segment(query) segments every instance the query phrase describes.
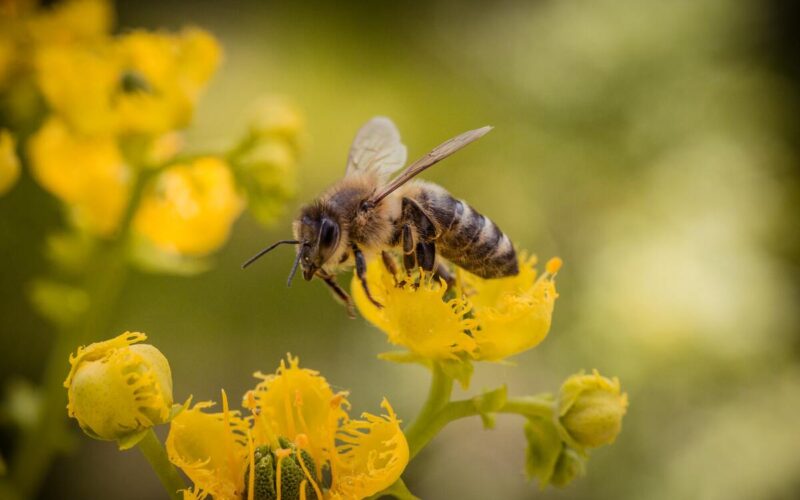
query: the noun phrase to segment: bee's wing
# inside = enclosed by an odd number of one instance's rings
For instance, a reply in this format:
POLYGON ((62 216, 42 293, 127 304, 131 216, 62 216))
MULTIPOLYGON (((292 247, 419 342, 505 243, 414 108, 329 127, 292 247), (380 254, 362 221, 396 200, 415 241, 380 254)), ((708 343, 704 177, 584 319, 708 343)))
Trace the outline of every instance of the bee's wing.
POLYGON ((492 126, 486 126, 481 128, 465 132, 443 143, 436 147, 427 154, 410 165, 399 175, 377 191, 369 201, 373 204, 376 204, 389 194, 423 171, 483 136, 491 130, 492 126))
POLYGON ((392 173, 399 169, 405 164, 407 157, 406 146, 401 142, 399 131, 392 121, 385 117, 378 116, 371 119, 359 130, 352 144, 349 154, 345 176, 360 172, 373 171, 379 174, 382 181, 386 180, 392 173))

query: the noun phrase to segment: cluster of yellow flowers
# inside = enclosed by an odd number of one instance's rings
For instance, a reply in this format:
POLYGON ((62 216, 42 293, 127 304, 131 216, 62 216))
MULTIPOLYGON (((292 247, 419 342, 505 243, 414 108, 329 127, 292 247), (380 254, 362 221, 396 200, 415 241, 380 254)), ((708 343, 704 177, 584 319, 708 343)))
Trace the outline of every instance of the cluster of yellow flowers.
MULTIPOLYGON (((100 238, 116 238, 130 229, 136 243, 161 252, 184 256, 205 256, 226 242, 231 226, 249 202, 259 219, 272 221, 292 192, 298 141, 302 120, 296 110, 284 101, 272 101, 260 109, 246 135, 230 152, 180 157, 183 144, 181 130, 190 124, 197 101, 222 60, 222 50, 213 35, 199 28, 186 28, 177 33, 136 30, 112 36, 112 8, 105 0, 67 0, 50 9, 39 9, 31 2, 4 2, 2 24, 6 28, 0 36, 0 93, 10 96, 8 102, 18 103, 20 88, 34 88, 39 97, 18 114, 36 129, 24 142, 31 173, 41 186, 62 201, 74 227, 100 238)), ((7 152, 13 152, 13 141, 4 130, 0 134, 0 192, 11 186, 19 170, 7 152)), ((133 255, 149 255, 144 250, 133 255)))
POLYGON ((345 499, 364 498, 384 490, 398 480, 409 460, 409 448, 396 415, 388 401, 383 399, 384 415, 363 414, 360 419, 350 418, 346 391, 335 393, 319 372, 299 367, 299 359, 289 356, 272 375, 254 374, 261 381, 242 398, 247 415, 229 408, 226 392, 222 391, 222 412, 210 412, 213 402, 173 405, 171 372, 166 358, 153 346, 139 343, 147 338, 144 334, 127 332, 115 338, 82 348, 70 358, 71 372, 64 383, 69 395, 68 412, 88 435, 98 439, 117 441, 121 450, 139 443, 154 425, 170 422, 170 429, 166 443, 169 460, 184 471, 194 484, 193 488, 183 490, 184 498, 247 499, 345 499))

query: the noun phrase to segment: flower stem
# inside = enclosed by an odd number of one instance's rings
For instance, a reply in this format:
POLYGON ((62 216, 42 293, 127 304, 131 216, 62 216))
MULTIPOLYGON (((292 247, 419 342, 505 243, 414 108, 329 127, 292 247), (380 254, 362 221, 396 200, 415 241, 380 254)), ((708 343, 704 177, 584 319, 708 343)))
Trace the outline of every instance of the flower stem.
MULTIPOLYGON (((404 433, 411 449, 414 450, 414 443, 425 436, 431 421, 441 409, 449 403, 452 392, 453 379, 445 374, 439 363, 434 363, 432 367, 432 377, 431 384, 427 398, 420 412, 414 420, 404 428, 404 433)), ((431 439, 427 438, 425 443, 431 439)))
MULTIPOLYGON (((410 458, 416 456, 448 423, 462 418, 479 415, 480 411, 474 399, 450 402, 426 420, 424 427, 420 427, 411 437, 406 433, 410 451, 410 458)), ((528 417, 539 416, 551 418, 554 410, 554 402, 546 395, 515 398, 507 400, 502 407, 498 409, 496 413, 516 414, 528 417)))
POLYGON ((181 500, 182 496, 179 492, 187 488, 181 476, 169 460, 165 450, 152 428, 147 431, 144 438, 136 445, 145 457, 158 476, 162 484, 167 491, 172 500, 181 500))
POLYGON ((42 402, 39 421, 25 430, 12 462, 9 476, 19 496, 26 498, 34 497, 43 478, 55 454, 65 448, 68 438, 65 409, 67 396, 62 384, 68 370, 68 357, 77 346, 86 344, 98 339, 107 325, 126 278, 127 272, 126 258, 127 246, 134 214, 142 195, 146 181, 152 173, 138 175, 120 225, 120 234, 115 240, 102 242, 90 268, 86 272, 87 279, 86 288, 90 298, 90 307, 80 322, 72 328, 63 329, 58 332, 46 362, 41 383, 42 402))

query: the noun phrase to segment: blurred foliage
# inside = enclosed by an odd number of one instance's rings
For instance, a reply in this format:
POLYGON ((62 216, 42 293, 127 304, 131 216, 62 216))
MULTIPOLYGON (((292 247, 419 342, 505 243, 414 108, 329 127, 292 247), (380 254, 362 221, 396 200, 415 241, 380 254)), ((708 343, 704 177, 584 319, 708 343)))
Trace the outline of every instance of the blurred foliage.
MULTIPOLYGON (((459 131, 489 123, 497 127, 483 141, 425 174, 494 219, 521 247, 563 257, 567 264, 559 274, 559 302, 551 333, 537 350, 519 356, 519 367, 481 366, 472 377, 475 390, 500 372, 511 390, 552 388, 578 367, 590 366, 623 379, 632 404, 618 443, 593 455, 589 473, 565 490, 541 491, 519 479, 526 465, 518 424, 500 416, 493 431, 479 434, 480 422, 460 422, 447 429, 406 471, 409 488, 423 498, 619 498, 786 499, 800 496, 800 430, 795 423, 800 407, 798 288, 798 176, 796 43, 779 37, 790 18, 779 2, 570 0, 558 2, 379 4, 367 8, 319 2, 275 5, 257 2, 131 2, 118 5, 119 27, 176 28, 193 23, 213 31, 225 48, 225 62, 198 108, 186 144, 229 145, 236 131, 246 129, 251 101, 266 92, 290 95, 307 113, 307 133, 296 204, 306 201, 342 174, 349 143, 357 127, 373 114, 385 114, 395 119, 414 158, 459 131)), ((416 411, 425 374, 382 363, 373 356, 387 348, 383 337, 361 319, 352 322, 318 283, 282 286, 290 257, 280 250, 245 274, 237 267, 256 247, 289 234, 288 215, 267 231, 247 215, 235 224, 229 245, 216 256, 216 267, 189 279, 134 273, 123 293, 107 336, 127 329, 146 330, 171 361, 178 393, 213 399, 210 388, 224 386, 233 394, 243 393, 250 381, 240 367, 270 369, 288 350, 353 392, 352 405, 361 409, 385 393, 401 418, 416 411)), ((20 379, 37 380, 54 334, 27 302, 32 281, 44 266, 44 236, 60 226, 59 207, 23 172, 16 186, 0 199, 0 259, 4 264, 0 285, 0 380, 5 391, 28 406, 33 396, 20 397, 20 379)), ((112 490, 119 499, 158 496, 160 488, 135 455, 107 458, 115 450, 82 441, 78 455, 56 464, 42 498, 95 498, 112 490)), ((264 152, 262 158, 279 168, 281 152, 264 152)), ((10 432, 2 431, 2 457, 12 444, 10 432)), ((15 102, 33 98, 23 88, 15 102)))

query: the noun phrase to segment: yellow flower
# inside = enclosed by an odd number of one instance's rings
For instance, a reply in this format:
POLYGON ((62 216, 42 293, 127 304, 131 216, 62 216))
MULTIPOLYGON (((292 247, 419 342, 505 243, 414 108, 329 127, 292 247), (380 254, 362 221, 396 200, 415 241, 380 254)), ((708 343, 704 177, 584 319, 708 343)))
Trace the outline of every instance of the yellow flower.
POLYGON ((8 130, 0 129, 0 195, 2 195, 11 189, 16 182, 19 176, 20 170, 19 160, 16 154, 14 138, 8 130))
POLYGON ((603 377, 595 370, 592 375, 578 374, 571 376, 561 385, 558 408, 560 430, 566 443, 578 450, 597 447, 614 442, 621 429, 622 419, 627 410, 628 404, 627 394, 621 392, 620 383, 617 378, 610 379, 603 377))
POLYGON ((368 266, 367 279, 371 294, 383 306, 380 310, 367 299, 360 282, 354 276, 351 288, 355 302, 364 317, 386 333, 391 344, 404 346, 423 358, 437 360, 457 360, 461 356, 473 357, 477 346, 474 337, 469 333, 477 328, 475 320, 470 318, 471 304, 462 297, 443 300, 447 287, 429 275, 421 276, 419 288, 411 285, 397 286, 402 277, 392 275, 380 261, 374 261, 368 266))
POLYGON ((79 41, 83 42, 103 38, 110 30, 113 23, 114 14, 111 4, 104 0, 68 0, 56 4, 51 8, 38 10, 29 20, 27 28, 34 43, 38 45, 53 44, 62 44, 79 41))
POLYGON ((115 338, 79 348, 76 354, 70 356, 71 370, 63 385, 68 391, 68 415, 76 419, 86 434, 96 439, 117 441, 121 450, 129 448, 138 442, 148 429, 168 420, 173 401, 172 394, 172 378, 168 362, 159 350, 149 344, 138 344, 146 339, 146 335, 136 332, 127 332, 115 338))
POLYGON ((244 490, 244 477, 248 461, 248 424, 238 413, 229 410, 226 394, 222 391, 223 411, 218 413, 208 413, 202 410, 212 407, 214 403, 206 402, 198 403, 193 408, 183 411, 172 420, 166 443, 167 450, 170 461, 182 469, 195 485, 195 489, 184 491, 184 498, 204 498, 209 495, 216 499, 240 499, 244 490))
POLYGON ((131 171, 125 162, 114 138, 110 136, 82 137, 71 132, 65 123, 56 118, 50 118, 30 140, 28 146, 33 176, 41 185, 67 205, 76 224, 98 235, 109 236, 116 230, 129 197, 131 171))
POLYGON ((553 278, 561 264, 560 259, 553 259, 547 264, 545 273, 537 278, 534 260, 522 257, 520 261, 520 273, 514 277, 486 280, 464 272, 461 286, 454 289, 455 297, 445 301, 446 286, 428 276, 423 276, 418 287, 413 286, 414 277, 392 276, 381 262, 373 262, 368 266, 367 279, 372 296, 385 307, 378 309, 368 300, 359 281, 354 277, 351 288, 355 302, 364 317, 386 333, 390 342, 407 348, 420 357, 437 361, 470 359, 489 361, 498 361, 536 346, 545 338, 550 326, 554 303, 557 295, 553 278))
POLYGON ((159 175, 146 191, 134 220, 134 229, 164 252, 192 255, 205 255, 215 250, 227 240, 232 224, 242 211, 243 203, 237 192, 233 176, 226 163, 217 157, 201 157, 190 163, 171 166, 159 175))
POLYGON ((190 121, 197 98, 219 63, 221 50, 215 39, 207 32, 197 29, 187 29, 177 35, 136 31, 121 36, 106 43, 59 45, 47 46, 38 51, 35 63, 38 83, 49 105, 75 129, 85 134, 110 133, 114 132, 156 135, 186 126, 190 121))
POLYGON ((223 413, 211 415, 192 410, 174 418, 167 442, 170 459, 193 479, 194 489, 184 498, 204 498, 208 493, 216 499, 275 498, 279 500, 322 499, 358 499, 370 496, 388 487, 400 477, 409 459, 408 445, 399 426, 399 420, 386 400, 381 403, 387 414, 380 416, 365 414, 359 420, 350 420, 346 410, 349 406, 345 393, 334 393, 324 378, 312 370, 300 368, 298 359, 289 357, 288 363, 282 362, 275 375, 255 374, 262 381, 244 396, 244 404, 252 413, 249 430, 224 404, 223 413))

